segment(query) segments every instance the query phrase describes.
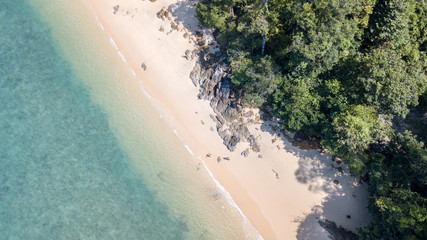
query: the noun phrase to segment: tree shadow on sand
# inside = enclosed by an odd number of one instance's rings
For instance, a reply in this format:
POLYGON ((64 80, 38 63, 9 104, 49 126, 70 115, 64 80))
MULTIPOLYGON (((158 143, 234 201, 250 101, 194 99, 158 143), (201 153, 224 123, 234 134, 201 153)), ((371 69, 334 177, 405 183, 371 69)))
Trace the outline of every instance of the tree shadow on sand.
POLYGON ((195 32, 201 29, 201 28, 195 16, 195 6, 197 3, 197 1, 191 0, 183 0, 168 6, 168 10, 172 15, 177 23, 182 23, 185 28, 194 35, 197 33, 195 32))
MULTIPOLYGON (((333 181, 340 177, 344 173, 341 173, 332 165, 333 163, 331 159, 333 155, 320 153, 320 149, 303 150, 296 146, 293 146, 289 139, 292 138, 292 134, 287 134, 282 131, 277 123, 270 121, 265 121, 261 126, 261 130, 269 133, 274 137, 282 140, 284 144, 282 147, 288 152, 300 159, 298 161, 299 168, 296 170, 295 175, 298 181, 307 185, 309 190, 314 192, 323 191, 328 194, 335 192, 338 188, 337 184, 333 184, 333 181)), ((340 168, 346 169, 345 165, 340 168)))
POLYGON ((356 228, 368 223, 370 217, 367 207, 367 202, 368 194, 366 190, 366 185, 350 175, 348 168, 345 164, 339 164, 332 160, 332 155, 321 153, 319 149, 303 150, 296 146, 291 145, 293 134, 287 133, 280 129, 279 123, 267 120, 261 126, 261 130, 269 133, 274 137, 282 140, 284 144, 282 147, 288 152, 298 157, 298 168, 295 172, 295 176, 299 182, 305 184, 310 191, 317 192, 324 192, 327 196, 323 199, 321 203, 313 207, 311 211, 295 219, 299 224, 297 232, 297 239, 302 240, 329 239, 327 231, 320 226, 318 221, 327 219, 336 222, 337 225, 356 232, 356 228))
POLYGON ((362 223, 366 224, 368 221, 367 217, 368 213, 365 207, 366 196, 363 194, 359 194, 359 196, 352 194, 335 194, 337 195, 330 196, 326 198, 318 205, 313 208, 311 212, 296 220, 299 224, 297 232, 297 239, 302 240, 329 239, 329 234, 325 229, 320 226, 319 221, 325 221, 326 219, 336 223, 338 227, 342 226, 344 228, 357 233, 357 228, 364 226, 356 223, 362 223))

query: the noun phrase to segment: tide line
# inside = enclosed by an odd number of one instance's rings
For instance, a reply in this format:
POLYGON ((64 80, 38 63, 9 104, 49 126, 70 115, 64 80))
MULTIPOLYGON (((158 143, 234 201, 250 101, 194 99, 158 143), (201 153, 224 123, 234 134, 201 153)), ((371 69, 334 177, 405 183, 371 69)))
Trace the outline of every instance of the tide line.
POLYGON ((193 156, 196 156, 194 154, 189 147, 185 144, 184 145, 185 147, 189 153, 193 156))
MULTIPOLYGON (((95 15, 96 20, 103 31, 105 31, 104 27, 100 22, 97 16, 95 15)), ((93 9, 92 10, 93 12, 93 9)))
POLYGON ((257 239, 260 240, 264 240, 263 238, 253 226, 250 222, 248 218, 246 217, 242 211, 235 202, 232 197, 227 191, 218 181, 213 175, 209 168, 207 166, 204 160, 199 157, 197 157, 202 163, 205 169, 208 173, 211 178, 214 182, 218 189, 224 194, 227 201, 232 207, 236 208, 239 213, 247 224, 248 224, 254 229, 256 234, 257 234, 257 239))
MULTIPOLYGON (((263 238, 253 226, 248 219, 237 205, 230 195, 223 186, 219 183, 210 170, 207 166, 204 160, 199 157, 197 157, 202 163, 205 169, 206 170, 218 189, 224 194, 227 201, 230 205, 236 209, 242 217, 245 223, 249 225, 255 231, 258 240, 264 240, 263 238)), ((109 40, 111 44, 117 51, 118 55, 122 58, 123 62, 127 65, 130 70, 133 77, 135 78, 136 74, 132 67, 128 65, 128 62, 124 56, 119 50, 115 42, 112 38, 109 33, 109 40)), ((140 88, 147 97, 151 100, 154 98, 145 90, 142 81, 137 83, 140 84, 140 88)), ((103 31, 105 32, 104 26, 100 23, 98 18, 94 10, 90 8, 94 15, 96 20, 103 31)), ((191 150, 185 143, 184 146, 190 154, 195 157, 194 153, 191 150)), ((178 134, 176 130, 172 130, 179 139, 182 143, 182 140, 178 134)), ((161 115, 160 116, 162 119, 161 115)))
MULTIPOLYGON (((263 238, 253 226, 250 222, 248 218, 245 216, 243 212, 238 206, 235 202, 232 197, 213 175, 209 168, 207 166, 204 160, 199 157, 196 158, 201 161, 205 169, 208 173, 210 177, 213 181, 218 189, 223 193, 228 203, 229 204, 236 209, 242 217, 245 223, 249 225, 255 232, 257 236, 257 240, 264 240, 263 238)), ((195 156, 194 154, 188 146, 189 145, 184 144, 184 146, 189 153, 194 157, 195 156)), ((174 133, 179 137, 176 131, 177 130, 173 130, 174 133)))

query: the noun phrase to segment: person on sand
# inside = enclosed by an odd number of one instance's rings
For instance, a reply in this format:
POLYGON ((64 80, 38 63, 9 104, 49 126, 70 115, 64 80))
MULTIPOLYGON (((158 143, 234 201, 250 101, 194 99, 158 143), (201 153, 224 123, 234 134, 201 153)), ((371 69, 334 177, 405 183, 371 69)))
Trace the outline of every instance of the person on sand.
POLYGON ((212 157, 211 156, 211 154, 209 153, 205 156, 208 158, 212 157))

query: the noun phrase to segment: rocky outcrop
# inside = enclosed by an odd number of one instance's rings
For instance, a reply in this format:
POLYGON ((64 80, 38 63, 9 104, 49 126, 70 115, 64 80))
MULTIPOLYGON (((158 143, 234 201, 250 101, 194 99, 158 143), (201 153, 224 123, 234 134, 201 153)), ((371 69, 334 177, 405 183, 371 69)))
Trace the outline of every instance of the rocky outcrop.
POLYGON ((170 20, 172 19, 172 15, 171 14, 166 7, 163 7, 157 14, 157 16, 158 18, 164 20, 162 21, 170 20))
POLYGON ((207 100, 211 100, 214 96, 215 88, 221 80, 223 72, 222 68, 218 66, 214 70, 211 68, 204 70, 201 71, 199 83, 200 85, 200 90, 198 96, 199 99, 207 100))
MULTIPOLYGON (((242 141, 249 142, 251 149, 256 152, 260 152, 260 147, 257 139, 251 134, 243 121, 243 116, 246 123, 248 117, 253 117, 254 113, 250 111, 246 113, 242 113, 238 104, 234 96, 231 80, 229 79, 226 67, 225 68, 220 58, 221 54, 216 54, 208 53, 204 47, 199 54, 199 60, 193 69, 190 74, 190 78, 193 84, 199 88, 198 98, 204 100, 208 100, 216 116, 210 116, 212 120, 216 123, 216 129, 219 135, 223 140, 224 145, 231 151, 235 150, 238 143, 242 141)), ((200 44, 205 46, 204 42, 208 38, 199 35, 202 33, 196 33, 199 34, 198 39, 204 43, 200 44)), ((243 155, 246 156, 250 153, 246 150, 243 155)))

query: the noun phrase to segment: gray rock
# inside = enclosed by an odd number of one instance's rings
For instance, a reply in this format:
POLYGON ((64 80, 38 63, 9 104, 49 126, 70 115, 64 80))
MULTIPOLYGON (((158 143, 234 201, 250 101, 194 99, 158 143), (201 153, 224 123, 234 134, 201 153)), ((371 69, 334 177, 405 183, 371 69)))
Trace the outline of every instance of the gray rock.
POLYGON ((141 67, 144 71, 146 71, 146 67, 147 68, 145 63, 143 63, 142 62, 141 67))
POLYGON ((233 135, 231 137, 227 136, 223 139, 225 141, 223 141, 227 148, 232 152, 235 150, 237 144, 240 140, 241 139, 237 136, 233 135))
POLYGON ((221 125, 225 124, 226 120, 220 115, 217 115, 216 118, 219 123, 221 123, 221 125))
POLYGON ((190 73, 190 78, 192 81, 192 82, 196 87, 199 86, 200 77, 201 71, 201 67, 199 63, 196 63, 196 64, 193 69, 190 73))
POLYGON ((223 129, 224 127, 221 123, 217 122, 216 126, 215 126, 218 132, 223 131, 225 130, 223 129))
POLYGON ((114 9, 113 14, 116 14, 119 9, 119 5, 117 5, 113 7, 113 11, 114 9))
POLYGON ((240 137, 232 134, 230 130, 228 129, 227 129, 223 131, 218 131, 219 136, 223 139, 223 142, 226 147, 231 151, 234 151, 238 142, 240 142, 240 137))
POLYGON ((236 122, 232 124, 231 127, 240 137, 245 139, 249 141, 250 140, 248 140, 251 134, 250 134, 249 130, 245 125, 245 124, 238 122, 236 122))
POLYGON ((205 71, 202 70, 199 83, 201 87, 199 91, 198 98, 200 99, 211 100, 214 98, 215 90, 216 87, 220 81, 222 77, 223 71, 222 67, 218 66, 214 70, 213 68, 209 68, 205 71))
POLYGON ((211 105, 216 113, 220 114, 224 112, 228 107, 229 105, 229 101, 225 101, 219 98, 215 99, 213 100, 215 101, 211 101, 211 105))
POLYGON ((187 60, 191 59, 191 51, 187 49, 185 52, 185 57, 187 60))
POLYGON ((247 149, 240 154, 246 158, 247 156, 248 158, 249 151, 248 150, 250 149, 247 149))
POLYGON ((249 111, 244 113, 243 116, 246 117, 250 117, 254 116, 254 114, 252 110, 249 111))
POLYGON ((254 136, 252 135, 250 135, 248 139, 248 140, 253 151, 258 152, 260 152, 260 147, 258 142, 254 136))
POLYGON ((231 137, 231 133, 227 128, 226 130, 220 131, 218 131, 218 135, 223 139, 224 139, 228 136, 229 137, 231 137))
POLYGON ((239 115, 238 111, 234 108, 230 106, 228 106, 226 110, 222 114, 224 118, 225 118, 227 122, 231 122, 237 119, 239 115))
POLYGON ((232 85, 231 80, 227 78, 225 78, 221 83, 221 85, 219 95, 222 100, 228 100, 230 96, 232 85))
POLYGON ((231 88, 231 81, 227 78, 225 78, 221 80, 223 81, 218 82, 218 84, 215 91, 215 97, 212 99, 210 104, 214 111, 214 112, 218 113, 222 113, 227 109, 231 102, 230 96, 231 88))

